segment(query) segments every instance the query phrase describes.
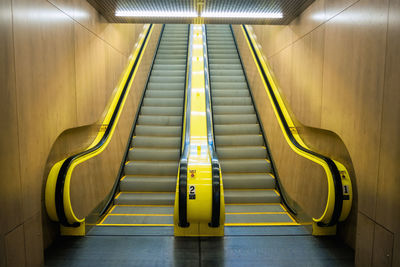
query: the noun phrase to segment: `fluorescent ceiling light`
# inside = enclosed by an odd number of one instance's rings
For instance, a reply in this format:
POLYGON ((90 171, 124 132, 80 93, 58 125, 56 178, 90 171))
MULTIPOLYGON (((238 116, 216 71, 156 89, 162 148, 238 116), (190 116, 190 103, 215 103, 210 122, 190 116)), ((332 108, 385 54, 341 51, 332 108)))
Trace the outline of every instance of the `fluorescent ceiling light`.
POLYGON ((197 17, 197 13, 195 12, 180 12, 160 11, 116 11, 115 15, 118 17, 173 17, 188 18, 197 17))
POLYGON ((275 13, 233 13, 227 12, 229 13, 219 12, 205 12, 201 14, 201 17, 210 18, 247 18, 252 19, 250 18, 269 19, 276 19, 283 18, 283 14, 279 12, 275 13))

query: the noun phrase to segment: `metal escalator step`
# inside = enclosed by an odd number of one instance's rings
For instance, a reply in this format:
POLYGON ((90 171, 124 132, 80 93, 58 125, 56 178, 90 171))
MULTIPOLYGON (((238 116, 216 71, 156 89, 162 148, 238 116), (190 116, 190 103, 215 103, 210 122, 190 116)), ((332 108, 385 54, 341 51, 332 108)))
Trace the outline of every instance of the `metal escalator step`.
POLYGON ((124 171, 125 175, 158 175, 162 176, 165 175, 176 176, 178 169, 178 161, 128 161, 124 167, 124 171))
POLYGON ((276 190, 224 190, 225 202, 225 203, 229 204, 240 203, 280 203, 280 196, 274 191, 276 190))
POLYGON ((147 88, 147 89, 152 90, 181 90, 183 91, 185 87, 185 83, 184 82, 174 83, 161 83, 149 82, 147 88))
POLYGON ((160 192, 156 192, 158 193, 122 193, 114 200, 114 204, 119 205, 172 205, 174 204, 175 194, 174 192, 168 193, 160 192))
POLYGON ((183 102, 184 92, 183 90, 157 90, 151 89, 153 90, 146 90, 145 97, 152 98, 152 97, 159 98, 182 98, 182 100, 183 102))
POLYGON ((248 89, 247 84, 246 82, 215 82, 211 84, 211 88, 214 89, 248 89))
POLYGON ((272 171, 270 162, 264 159, 220 159, 221 169, 223 173, 271 173, 272 171))
POLYGON ((209 65, 210 67, 211 73, 215 70, 242 70, 242 66, 239 64, 223 64, 211 63, 211 61, 209 65))
POLYGON ((217 82, 240 82, 245 83, 246 81, 244 75, 231 76, 220 76, 212 75, 211 77, 211 81, 212 83, 217 82))
POLYGON ((131 146, 134 147, 141 147, 160 148, 179 148, 181 143, 181 138, 179 137, 164 137, 144 136, 136 136, 136 137, 132 139, 131 146))
POLYGON ((217 147, 220 146, 262 146, 264 145, 264 141, 262 136, 260 135, 216 135, 216 143, 217 147))
POLYGON ((155 62, 155 64, 174 65, 181 65, 186 63, 186 59, 156 59, 155 62))
POLYGON ((239 89, 229 90, 231 89, 221 90, 215 89, 214 91, 213 89, 212 96, 215 97, 249 97, 250 95, 248 90, 237 90, 239 89))
POLYGON ((239 59, 239 57, 237 53, 226 54, 214 53, 216 54, 211 54, 210 57, 212 60, 217 59, 239 59))
POLYGON ((281 223, 286 224, 297 224, 286 214, 288 213, 280 213, 276 214, 227 214, 226 217, 225 225, 232 225, 239 224, 250 225, 255 224, 253 225, 261 224, 259 225, 266 224, 264 225, 273 224, 277 224, 281 223))
POLYGON ((213 97, 212 100, 212 104, 215 105, 227 105, 231 106, 236 105, 244 105, 242 106, 251 105, 252 107, 252 101, 250 97, 213 97))
POLYGON ((144 177, 130 176, 126 176, 121 180, 120 184, 120 188, 121 192, 150 192, 148 191, 155 192, 173 192, 176 187, 176 176, 154 177, 144 177))
POLYGON ((177 162, 180 158, 180 149, 178 148, 172 149, 150 148, 137 147, 130 150, 129 149, 128 156, 128 160, 131 161, 137 160, 142 161, 150 160, 171 161, 176 160, 177 162))
POLYGON ((182 107, 183 105, 183 99, 179 98, 144 98, 143 101, 143 106, 147 106, 164 107, 182 107))
POLYGON ((245 125, 245 127, 242 126, 244 125, 237 125, 231 124, 233 125, 214 125, 214 131, 216 136, 222 136, 243 135, 248 135, 255 136, 260 134, 260 128, 258 124, 251 124, 245 125))
POLYGON ((241 64, 240 60, 239 59, 239 58, 220 59, 214 59, 210 58, 209 60, 210 64, 241 64))
POLYGON ((266 159, 268 158, 266 148, 262 146, 234 146, 230 147, 224 146, 219 146, 217 151, 219 160, 220 159, 253 159, 266 159))
POLYGON ((137 125, 135 129, 135 136, 165 136, 176 137, 180 137, 182 129, 181 125, 175 126, 170 126, 150 125, 137 125))
POLYGON ((228 213, 249 213, 254 212, 252 213, 272 212, 285 212, 285 211, 280 204, 259 204, 255 205, 247 204, 239 205, 241 204, 231 204, 225 206, 225 212, 228 213))
MULTIPOLYGON (((248 105, 246 106, 235 106, 222 105, 218 106, 214 106, 213 109, 213 113, 214 115, 233 114, 256 114, 254 109, 253 106, 248 105)), ((219 93, 222 91, 225 91, 223 90, 215 90, 213 94, 213 98, 216 91, 220 92, 216 95, 214 96, 218 97, 223 95, 219 93)))
POLYGON ((152 215, 142 216, 116 215, 114 216, 107 216, 102 225, 125 226, 144 226, 148 225, 155 226, 173 226, 173 217, 172 215, 168 216, 152 215))
POLYGON ((221 54, 234 54, 238 55, 236 49, 208 49, 208 53, 209 57, 214 57, 214 55, 221 54))
POLYGON ((182 117, 180 116, 166 116, 148 115, 139 115, 137 123, 139 125, 156 125, 175 126, 181 126, 182 122, 182 117))
POLYGON ((110 213, 111 214, 173 214, 174 210, 173 206, 160 205, 148 206, 137 206, 131 205, 133 206, 114 206, 114 207, 110 213))
POLYGON ((168 53, 170 54, 157 53, 156 59, 185 59, 186 61, 186 55, 182 53, 183 54, 174 54, 168 53))
MULTIPOLYGON (((181 107, 159 107, 143 106, 142 108, 141 106, 140 114, 143 115, 167 115, 178 116, 182 116, 183 110, 183 108, 181 107)), ((150 91, 152 90, 147 90, 150 91)))
POLYGON ((166 76, 167 77, 181 77, 181 76, 185 77, 185 70, 153 70, 151 74, 152 75, 162 77, 166 76))
POLYGON ((222 176, 223 178, 224 189, 275 189, 275 178, 268 174, 252 174, 248 173, 244 174, 233 174, 227 173, 222 176))
POLYGON ((149 82, 154 83, 180 83, 184 84, 185 80, 185 76, 175 77, 168 77, 152 75, 149 82))
MULTIPOLYGON (((254 124, 258 123, 257 116, 254 114, 230 114, 228 115, 214 115, 214 123, 217 124, 244 124, 242 125, 249 124, 254 124)), ((244 127, 246 126, 241 126, 244 127)))
POLYGON ((186 69, 186 64, 174 65, 168 65, 158 64, 154 64, 153 67, 153 71, 156 70, 181 70, 185 71, 186 69))
POLYGON ((244 73, 243 71, 239 69, 240 70, 213 70, 211 74, 213 76, 239 76, 244 75, 244 73))

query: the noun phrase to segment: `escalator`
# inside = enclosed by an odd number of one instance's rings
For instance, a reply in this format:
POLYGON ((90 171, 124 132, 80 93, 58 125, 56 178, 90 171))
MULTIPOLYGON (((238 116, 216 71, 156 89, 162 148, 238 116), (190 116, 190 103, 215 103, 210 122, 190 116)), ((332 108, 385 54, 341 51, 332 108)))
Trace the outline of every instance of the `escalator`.
POLYGON ((173 208, 178 167, 180 157, 185 88, 185 84, 189 28, 188 25, 180 25, 166 24, 163 30, 158 48, 138 117, 124 169, 124 176, 120 179, 119 192, 115 197, 113 207, 98 225, 103 226, 173 226, 173 208))
POLYGON ((226 226, 297 225, 281 202, 280 192, 276 189, 276 183, 272 167, 252 99, 232 32, 229 25, 206 25, 209 63, 213 118, 216 149, 220 162, 224 187, 225 201, 226 226))

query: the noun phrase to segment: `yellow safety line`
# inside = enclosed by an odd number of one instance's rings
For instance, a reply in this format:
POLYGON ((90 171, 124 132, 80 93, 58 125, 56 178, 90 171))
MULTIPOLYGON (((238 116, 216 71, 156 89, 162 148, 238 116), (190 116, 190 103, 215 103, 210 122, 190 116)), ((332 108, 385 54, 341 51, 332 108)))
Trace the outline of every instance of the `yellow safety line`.
POLYGON ((274 223, 225 223, 225 226, 276 226, 283 225, 281 226, 290 225, 299 225, 298 223, 288 222, 278 222, 274 223))
POLYGON ((291 216, 291 215, 288 211, 287 214, 292 221, 295 222, 297 221, 291 216))
POLYGON ((162 191, 158 192, 152 192, 148 191, 150 192, 145 191, 131 192, 127 192, 125 191, 120 193, 129 194, 140 194, 144 193, 149 194, 163 194, 163 193, 167 194, 171 194, 171 193, 175 194, 175 192, 166 192, 162 191))
POLYGON ((227 212, 224 214, 231 215, 249 215, 253 214, 257 215, 258 214, 262 215, 263 214, 287 214, 287 212, 227 212))
POLYGON ((115 199, 118 199, 121 194, 121 192, 120 192, 116 195, 115 199))
POLYGON ((233 204, 229 203, 231 204, 224 204, 227 205, 261 205, 259 206, 264 205, 282 205, 279 203, 231 203, 233 204))
POLYGON ((242 188, 238 189, 237 188, 235 189, 225 189, 225 191, 277 191, 274 189, 262 189, 258 188, 250 189, 240 189, 242 188))
POLYGON ((172 224, 97 224, 97 226, 175 226, 172 224))
POLYGON ((113 211, 116 207, 117 206, 113 206, 108 213, 112 213, 113 211))
POLYGON ((104 217, 100 222, 99 224, 102 224, 106 219, 109 215, 108 213, 105 217, 104 215, 104 217))
POLYGON ((144 205, 146 204, 140 205, 135 205, 121 204, 117 204, 113 206, 124 207, 173 207, 173 205, 144 205))
POLYGON ((162 216, 160 217, 165 216, 173 216, 173 214, 120 214, 114 213, 112 214, 107 214, 110 216, 162 216))

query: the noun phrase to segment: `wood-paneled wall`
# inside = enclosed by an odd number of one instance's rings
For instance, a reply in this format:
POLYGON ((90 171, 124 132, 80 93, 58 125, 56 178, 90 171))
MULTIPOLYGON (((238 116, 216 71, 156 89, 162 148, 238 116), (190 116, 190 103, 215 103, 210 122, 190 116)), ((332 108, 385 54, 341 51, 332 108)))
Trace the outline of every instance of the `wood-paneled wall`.
MULTIPOLYGON (((43 203, 46 163, 53 145, 59 135, 65 130, 94 123, 101 118, 110 97, 118 82, 143 25, 126 25, 109 24, 84 0, 1 0, 0 5, 0 120, 1 124, 0 141, 0 266, 39 266, 43 264, 43 249, 50 244, 54 237, 52 224, 48 222, 43 203)), ((121 130, 116 136, 122 138, 127 134, 121 130)), ((132 94, 131 104, 137 98, 138 94, 132 94)), ((134 118, 135 105, 129 111, 134 118)), ((120 148, 124 150, 125 142, 120 141, 120 148)))
POLYGON ((356 249, 356 265, 361 266, 400 266, 400 175, 398 169, 400 154, 400 146, 398 137, 400 133, 400 74, 400 0, 317 0, 288 26, 252 26, 280 85, 281 90, 297 119, 304 125, 328 130, 337 134, 343 142, 348 151, 354 166, 356 190, 358 194, 348 225, 340 235, 356 249))

